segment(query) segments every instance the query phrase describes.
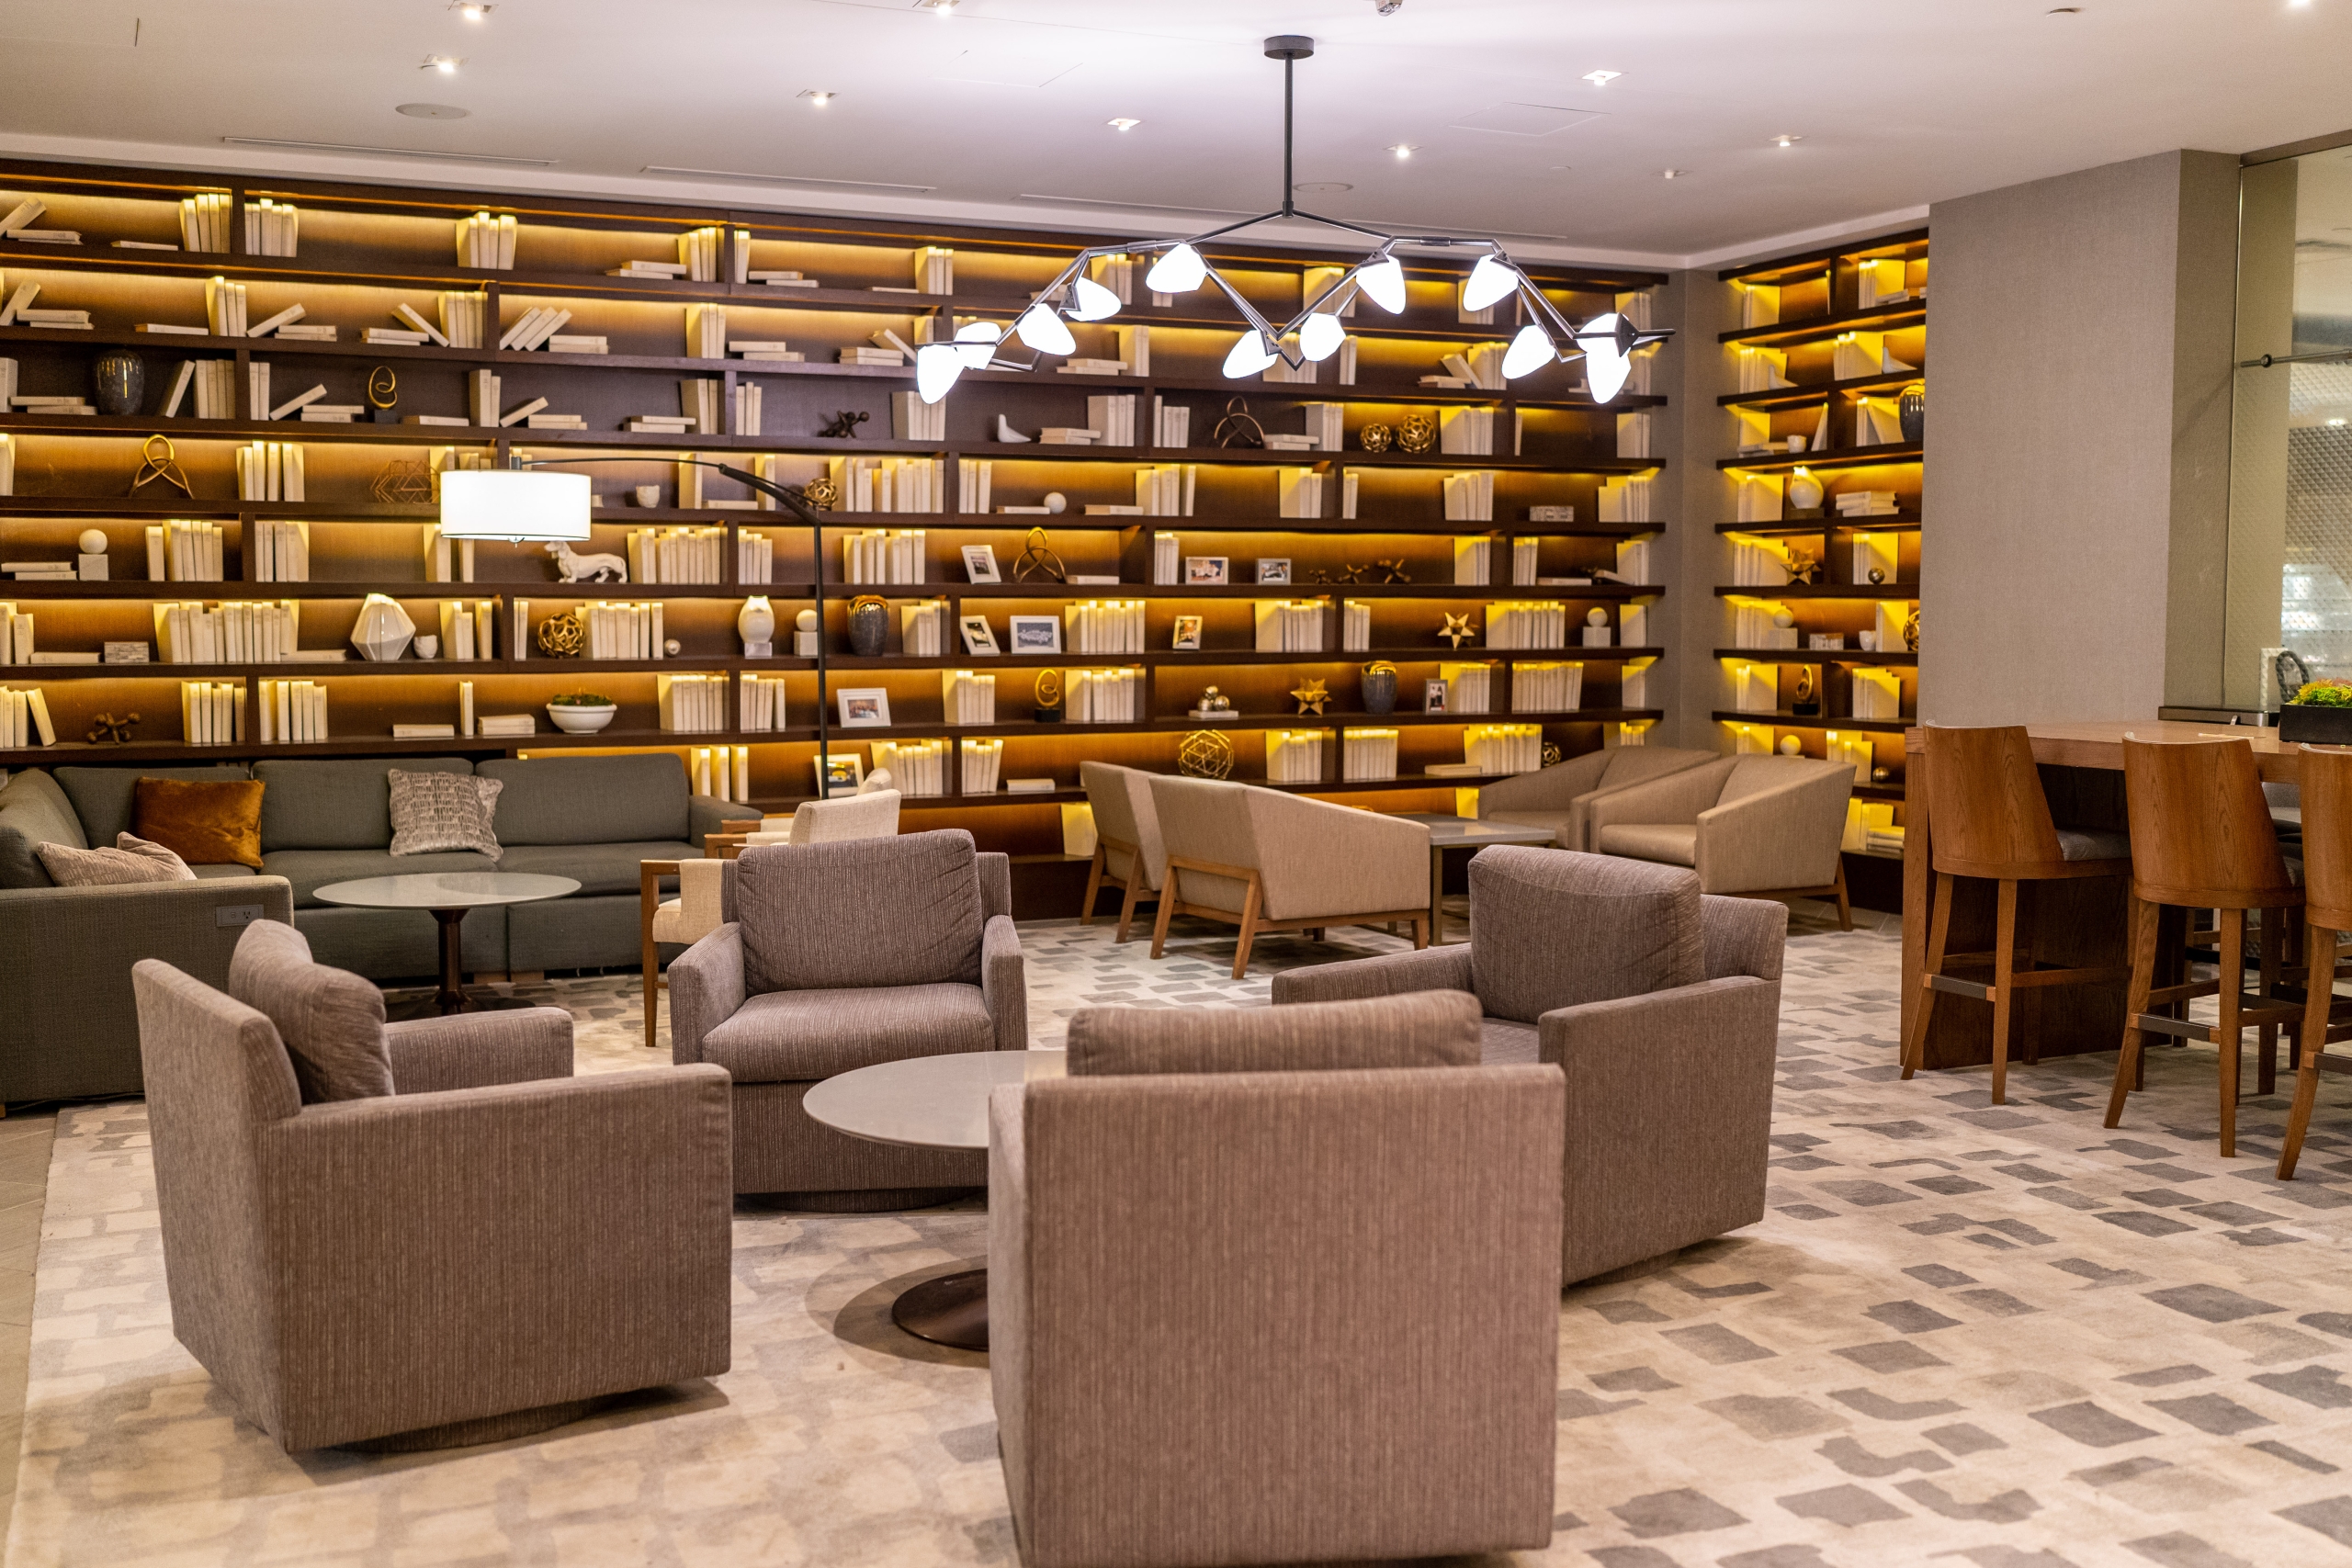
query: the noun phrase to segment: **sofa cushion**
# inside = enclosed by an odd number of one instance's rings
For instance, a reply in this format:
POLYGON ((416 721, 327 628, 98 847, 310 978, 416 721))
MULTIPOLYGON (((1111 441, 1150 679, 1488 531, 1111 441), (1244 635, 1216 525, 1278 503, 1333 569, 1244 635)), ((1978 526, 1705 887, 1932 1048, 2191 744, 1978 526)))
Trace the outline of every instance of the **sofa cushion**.
POLYGON ((740 1010, 704 1035, 701 1059, 725 1066, 739 1084, 810 1081, 882 1062, 994 1048, 993 1025, 979 987, 967 984, 935 984, 903 987, 773 992, 751 996, 740 1010))
POLYGON ((652 841, 589 845, 538 845, 507 848, 498 866, 504 872, 567 876, 581 882, 581 897, 625 894, 636 897, 640 889, 639 863, 649 860, 702 859, 700 849, 683 841, 652 841))
POLYGON ((54 780, 71 802, 83 829, 85 845, 112 843, 120 832, 134 829, 134 790, 139 778, 164 778, 198 781, 233 781, 252 778, 252 773, 243 763, 192 766, 58 767, 54 780))
POLYGON ((1427 991, 1370 999, 1289 1005, 1269 1009, 1117 1007, 1086 1009, 1072 1014, 1068 1032, 1068 1070, 1070 1076, 1220 1073, 1476 1066, 1480 1061, 1480 1010, 1476 998, 1459 991, 1427 991))
POLYGON ((234 863, 260 866, 259 818, 266 785, 255 780, 187 781, 150 777, 135 781, 132 831, 140 837, 169 848, 191 863, 234 863))
POLYGON ((119 836, 118 846, 83 850, 51 842, 35 846, 35 852, 58 886, 115 886, 197 880, 194 874, 176 853, 127 833, 119 836))
POLYGON ((413 773, 394 767, 388 773, 392 837, 390 851, 396 857, 408 858, 428 853, 471 850, 497 862, 503 853, 492 829, 495 804, 504 786, 500 780, 440 773, 413 773))
POLYGON ((1510 826, 1541 828, 1555 833, 1555 845, 1566 849, 1580 847, 1566 841, 1562 835, 1575 829, 1583 818, 1583 813, 1575 811, 1529 809, 1525 810, 1500 810, 1483 812, 1481 819, 1510 826))
POLYGON ((954 829, 827 844, 749 848, 739 858, 735 897, 742 930, 747 989, 752 993, 951 983, 978 984, 984 919, 973 840, 967 831, 954 829))
POLYGON ((1487 1017, 1482 1020, 1480 1062, 1484 1066, 1532 1065, 1540 1062, 1540 1032, 1537 1026, 1509 1020, 1487 1017))
POLYGON ((254 764, 253 775, 268 785, 263 800, 261 832, 263 852, 283 850, 387 849, 391 841, 388 775, 393 766, 409 773, 471 774, 474 764, 463 758, 402 758, 395 763, 380 760, 266 760, 254 764))
POLYGON ((475 772, 504 783, 493 826, 503 845, 594 844, 651 840, 684 840, 691 838, 689 792, 684 761, 673 752, 594 757, 485 760, 475 772))
POLYGON ((382 992, 360 976, 314 963, 307 940, 292 926, 263 919, 249 925, 240 938, 230 965, 227 988, 233 998, 270 1018, 289 1055, 305 1104, 389 1096, 395 1091, 384 1034, 385 1009, 382 992))
POLYGON ((237 878, 252 878, 264 874, 254 867, 232 864, 198 864, 190 866, 190 870, 198 880, 219 880, 237 878))
POLYGON ((1603 828, 1596 847, 1602 853, 1679 866, 1695 867, 1697 827, 1690 824, 1623 824, 1603 828))
POLYGON ((53 881, 33 851, 40 844, 54 844, 80 851, 90 845, 70 799, 48 773, 31 769, 14 775, 0 791, 0 889, 52 886, 53 881))
POLYGON ((1606 856, 1522 846, 1492 846, 1474 856, 1470 869, 1473 984, 1487 1015, 1530 1024, 1554 1010, 1701 983, 1705 975, 1700 883, 1693 871, 1606 856))
POLYGON ((468 852, 393 858, 387 851, 319 851, 284 850, 263 856, 262 874, 286 877, 291 883, 296 908, 320 908, 315 893, 321 886, 360 878, 442 872, 492 872, 501 867, 484 856, 468 852))

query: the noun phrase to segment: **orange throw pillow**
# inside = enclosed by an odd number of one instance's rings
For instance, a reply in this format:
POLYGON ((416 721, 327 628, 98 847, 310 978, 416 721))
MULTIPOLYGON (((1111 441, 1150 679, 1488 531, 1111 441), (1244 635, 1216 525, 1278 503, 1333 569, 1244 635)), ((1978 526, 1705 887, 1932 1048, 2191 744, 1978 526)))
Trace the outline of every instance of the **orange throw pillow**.
POLYGON ((201 782, 142 777, 135 782, 133 832, 139 837, 170 849, 189 865, 233 863, 261 869, 258 826, 265 783, 261 781, 201 782))

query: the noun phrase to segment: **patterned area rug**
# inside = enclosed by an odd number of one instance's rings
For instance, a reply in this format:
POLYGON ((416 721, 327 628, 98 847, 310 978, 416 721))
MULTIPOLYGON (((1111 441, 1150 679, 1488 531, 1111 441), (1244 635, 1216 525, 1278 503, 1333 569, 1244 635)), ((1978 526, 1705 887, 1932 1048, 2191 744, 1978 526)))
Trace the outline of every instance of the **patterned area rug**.
MULTIPOLYGON (((1883 931, 1800 936, 1789 950, 1771 1208, 1763 1223, 1639 1280, 1570 1291, 1563 1299, 1557 1530, 1552 1549, 1516 1561, 1626 1568, 1858 1568, 1941 1562, 1984 1568, 2227 1568, 2352 1562, 2352 1092, 2330 1079, 2296 1183, 2269 1179, 2284 1095, 2244 1103, 2238 1160, 2217 1157, 2212 1052, 2159 1051, 2118 1134, 2098 1127, 2110 1055, 2015 1070, 2011 1107, 1989 1109, 1981 1072, 1896 1081, 1894 940, 1883 931)), ((986 1220, 973 1208, 837 1218, 738 1210, 734 1370, 533 1440, 424 1456, 282 1455, 232 1411, 171 1337, 141 1105, 75 1110, 60 1119, 38 1285, 32 1372, 9 1564, 985 1564, 1014 1562, 983 1357, 922 1346, 888 1325, 888 1304, 908 1283, 979 1260, 986 1220)), ((1335 957, 1333 947, 1274 941, 1247 982, 1228 978, 1232 942, 1201 927, 1157 964, 1100 928, 1027 927, 1035 1032, 1050 1043, 1077 1006, 1262 1003, 1268 966, 1335 957)), ((525 989, 575 1011, 583 1072, 646 1066, 633 980, 608 977, 525 989)), ((1353 952, 1402 945, 1351 931, 1353 952)))

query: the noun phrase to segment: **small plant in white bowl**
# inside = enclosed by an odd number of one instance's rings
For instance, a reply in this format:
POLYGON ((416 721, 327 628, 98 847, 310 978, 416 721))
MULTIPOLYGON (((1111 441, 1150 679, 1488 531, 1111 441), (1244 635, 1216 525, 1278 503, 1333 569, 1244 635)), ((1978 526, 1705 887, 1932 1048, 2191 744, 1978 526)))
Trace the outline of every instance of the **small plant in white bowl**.
POLYGON ((589 691, 556 695, 545 706, 557 728, 566 733, 583 734, 603 730, 611 723, 617 710, 613 699, 589 691))

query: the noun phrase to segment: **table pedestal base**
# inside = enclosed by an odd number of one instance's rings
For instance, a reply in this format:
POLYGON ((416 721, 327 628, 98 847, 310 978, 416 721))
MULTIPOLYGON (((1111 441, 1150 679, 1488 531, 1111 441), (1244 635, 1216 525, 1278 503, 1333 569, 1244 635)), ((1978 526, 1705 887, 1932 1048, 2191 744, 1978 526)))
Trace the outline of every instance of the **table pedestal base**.
POLYGON ((468 908, 432 910, 438 924, 440 960, 439 989, 434 1000, 441 1015, 447 1015, 466 1010, 469 1004, 464 991, 461 944, 461 929, 468 908))
POLYGON ((984 1269, 944 1275, 910 1288, 897 1297, 890 1313, 894 1323, 909 1334, 930 1342, 961 1349, 985 1351, 989 1348, 988 1276, 984 1269))

